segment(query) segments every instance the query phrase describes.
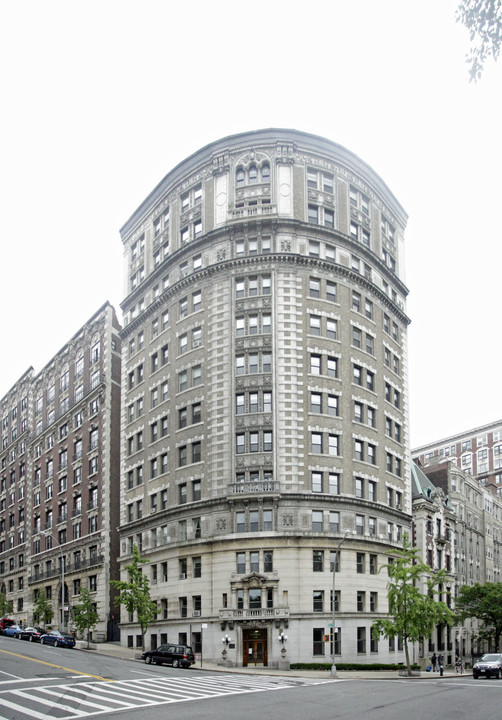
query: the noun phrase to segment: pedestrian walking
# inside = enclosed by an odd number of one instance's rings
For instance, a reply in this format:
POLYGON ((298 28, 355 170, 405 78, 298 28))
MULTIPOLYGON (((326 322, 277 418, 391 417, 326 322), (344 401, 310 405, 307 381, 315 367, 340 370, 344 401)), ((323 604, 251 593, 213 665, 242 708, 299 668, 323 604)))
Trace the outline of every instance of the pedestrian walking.
POLYGON ((437 661, 437 657, 435 653, 432 654, 431 660, 433 672, 437 671, 436 670, 437 661))

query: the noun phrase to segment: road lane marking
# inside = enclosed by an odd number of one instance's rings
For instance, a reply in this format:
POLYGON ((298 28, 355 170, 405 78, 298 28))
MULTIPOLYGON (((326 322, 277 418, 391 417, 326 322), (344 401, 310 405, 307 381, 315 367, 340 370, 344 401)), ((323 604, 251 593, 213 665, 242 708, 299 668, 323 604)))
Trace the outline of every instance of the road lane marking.
MULTIPOLYGON (((159 678, 123 680, 111 683, 99 681, 68 683, 39 687, 11 690, 0 690, 0 708, 15 709, 18 720, 81 720, 88 718, 101 716, 106 718, 114 713, 171 705, 177 703, 258 692, 288 689, 302 685, 314 685, 332 683, 332 679, 314 680, 280 680, 276 678, 246 678, 219 674, 214 676, 168 677, 159 678), (38 708, 30 711, 31 707, 38 708)), ((5 720, 0 714, 0 720, 5 720)))
POLYGON ((131 672, 132 674, 136 674, 145 675, 151 677, 151 671, 150 673, 148 672, 132 670, 131 672))
MULTIPOLYGON (((1 674, 4 675, 8 676, 12 678, 19 679, 23 679, 19 676, 13 675, 13 674, 2 671, 0 671, 1 674)), ((0 682, 2 682, 1 680, 0 682)))
POLYGON ((102 699, 94 697, 96 694, 93 687, 90 691, 86 688, 78 687, 71 687, 71 695, 83 695, 83 699, 78 697, 73 699, 78 699, 81 704, 89 705, 100 709, 104 711, 112 711, 116 709, 120 710, 120 707, 114 708, 110 706, 110 704, 119 705, 130 707, 130 704, 119 701, 109 698, 104 698, 108 705, 99 705, 95 702, 91 702, 88 698, 90 694, 95 699, 102 699))
POLYGON ((33 709, 27 710, 22 710, 19 705, 20 704, 15 704, 9 701, 2 697, 2 705, 5 707, 16 710, 18 712, 21 710, 22 713, 28 715, 36 720, 47 720, 47 714, 43 713, 43 714, 38 712, 33 709))
MULTIPOLYGON (((60 702, 55 703, 53 699, 48 700, 38 695, 36 699, 36 702, 53 708, 56 707, 72 714, 78 717, 85 717, 89 715, 87 711, 82 711, 60 702)), ((27 700, 33 700, 33 696, 22 690, 13 690, 12 694, 27 700)), ((42 689, 42 691, 48 693, 48 689, 42 689)), ((60 693, 57 697, 61 698, 60 693)))
MULTIPOLYGON (((12 680, 0 680, 0 686, 5 685, 13 685, 17 683, 31 683, 33 682, 40 683, 40 677, 35 677, 31 678, 20 678, 12 680)), ((93 677, 89 675, 76 675, 74 676, 69 676, 68 680, 69 679, 81 679, 87 677, 93 677)), ((46 677, 43 681, 53 680, 59 682, 61 681, 61 677, 54 676, 54 678, 46 677)), ((0 720, 2 720, 1 716, 0 720)))
POLYGON ((68 672, 75 673, 79 676, 91 677, 98 680, 109 682, 114 682, 114 680, 100 676, 95 675, 85 672, 81 672, 72 668, 68 668, 64 666, 59 665, 20 654, 0 649, 0 653, 6 654, 18 657, 24 659, 33 661, 42 664, 55 668, 63 670, 68 672))

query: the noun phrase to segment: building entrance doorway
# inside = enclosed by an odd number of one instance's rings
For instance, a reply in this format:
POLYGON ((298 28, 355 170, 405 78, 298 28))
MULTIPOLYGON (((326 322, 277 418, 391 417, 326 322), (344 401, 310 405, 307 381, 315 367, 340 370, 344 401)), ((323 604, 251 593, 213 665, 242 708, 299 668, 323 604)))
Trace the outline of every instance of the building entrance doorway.
POLYGON ((243 629, 243 666, 256 665, 264 666, 268 666, 267 645, 267 629, 243 629))

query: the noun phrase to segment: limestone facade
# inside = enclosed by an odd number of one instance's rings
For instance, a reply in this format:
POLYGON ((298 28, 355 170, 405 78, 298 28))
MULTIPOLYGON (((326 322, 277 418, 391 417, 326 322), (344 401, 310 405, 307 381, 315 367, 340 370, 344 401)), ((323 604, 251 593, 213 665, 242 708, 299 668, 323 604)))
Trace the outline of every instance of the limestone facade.
MULTIPOLYGON (((135 543, 149 562, 145 567, 160 614, 147 630, 146 647, 168 641, 187 642, 206 658, 236 665, 285 661, 330 661, 332 643, 323 641, 332 621, 333 554, 347 530, 335 578, 336 654, 337 661, 403 661, 401 648, 371 639, 371 622, 386 609, 386 575, 377 571, 411 526, 411 493, 408 426, 406 290, 403 253, 406 213, 378 175, 356 155, 325 139, 292 130, 261 130, 218 140, 185 159, 160 182, 122 228, 125 275, 122 382, 120 566, 123 578, 135 543), (281 631, 289 638, 283 644, 277 639, 281 631)), ((122 643, 134 646, 140 643, 139 625, 121 612, 122 643)))

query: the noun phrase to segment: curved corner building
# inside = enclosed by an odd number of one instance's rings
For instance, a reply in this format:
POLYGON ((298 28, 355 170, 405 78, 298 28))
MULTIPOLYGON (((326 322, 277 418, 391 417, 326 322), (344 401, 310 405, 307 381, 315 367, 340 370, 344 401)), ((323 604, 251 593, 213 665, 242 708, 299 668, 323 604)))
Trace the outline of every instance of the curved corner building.
MULTIPOLYGON (((123 339, 121 568, 123 577, 135 543, 149 562, 144 568, 160 611, 145 635, 147 649, 166 642, 189 643, 205 659, 229 665, 284 665, 290 662, 330 662, 334 555, 343 540, 335 578, 335 661, 402 661, 400 644, 371 638, 371 623, 387 609, 385 553, 399 546, 412 518, 408 441, 406 288, 403 281, 405 212, 381 178, 357 156, 329 140, 297 131, 268 129, 228 137, 208 145, 179 164, 156 187, 122 228, 126 278, 123 339)), ((139 625, 122 611, 122 644, 141 645, 139 625)))

